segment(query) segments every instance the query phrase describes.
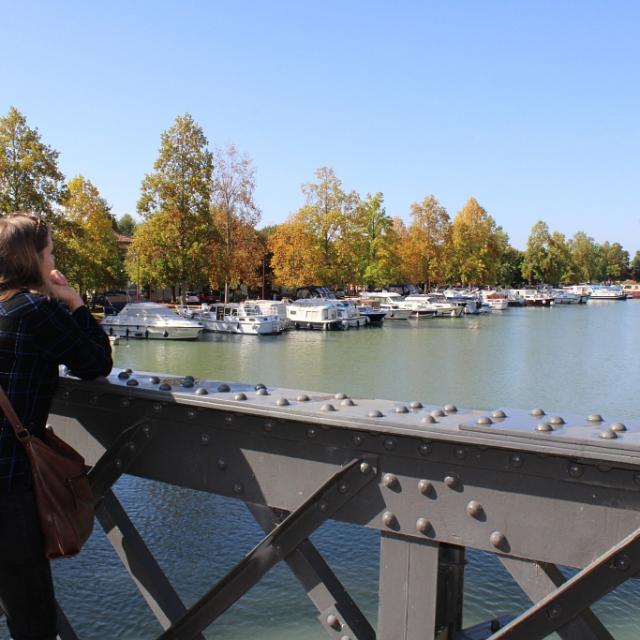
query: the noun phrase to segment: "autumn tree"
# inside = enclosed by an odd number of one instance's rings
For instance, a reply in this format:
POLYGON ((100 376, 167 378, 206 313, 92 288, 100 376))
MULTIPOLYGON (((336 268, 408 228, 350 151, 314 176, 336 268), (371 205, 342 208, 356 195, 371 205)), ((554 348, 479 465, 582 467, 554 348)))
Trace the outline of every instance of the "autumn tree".
POLYGON ((508 246, 508 236, 479 203, 472 196, 454 219, 451 226, 451 244, 452 256, 450 264, 452 278, 465 284, 492 284, 496 282, 502 257, 508 246))
POLYGON ((576 280, 587 282, 595 281, 597 277, 599 264, 599 248, 592 237, 581 231, 577 231, 569 242, 569 247, 573 264, 575 269, 576 280))
MULTIPOLYGON (((160 253, 164 256, 161 268, 149 270, 149 277, 156 273, 161 274, 162 283, 151 280, 150 284, 179 285, 181 289, 187 284, 204 283, 208 278, 211 244, 215 233, 210 213, 212 165, 212 155, 207 146, 208 142, 201 128, 189 114, 176 117, 173 125, 161 135, 160 151, 152 172, 146 175, 142 183, 141 195, 136 208, 146 224, 153 222, 152 228, 143 230, 136 229, 136 236, 140 230, 140 237, 135 243, 136 260, 147 264, 160 253)), ((131 278, 136 277, 129 271, 131 278)))
POLYGON ((230 285, 236 285, 241 282, 255 284, 256 271, 264 256, 263 246, 255 227, 260 218, 260 212, 254 200, 255 182, 255 171, 249 158, 239 154, 234 146, 230 145, 225 149, 215 149, 211 189, 211 213, 214 226, 219 230, 220 240, 213 244, 213 258, 210 279, 217 277, 224 283, 224 302, 228 301, 230 285))
POLYGON ((548 282, 548 272, 550 267, 549 248, 551 238, 548 226, 544 221, 539 221, 534 224, 529 235, 522 265, 522 275, 527 279, 530 284, 534 282, 548 282))
POLYGON ((67 277, 82 292, 104 289, 123 285, 125 281, 122 261, 113 229, 109 206, 96 187, 87 179, 82 176, 77 176, 68 183, 62 203, 63 213, 55 228, 56 254, 56 262, 67 277))
POLYGON ((61 202, 64 192, 64 177, 58 166, 58 152, 43 143, 37 129, 29 128, 25 116, 12 106, 5 117, 0 118, 0 215, 18 211, 29 211, 42 215, 52 221, 55 207, 61 202))
POLYGON ((408 231, 406 258, 410 281, 424 283, 425 290, 429 289, 432 283, 436 282, 441 283, 445 279, 451 224, 450 218, 446 210, 433 195, 429 195, 421 202, 411 204, 411 217, 412 221, 408 231))
POLYGON ((298 216, 293 215, 285 223, 278 225, 268 238, 268 251, 272 254, 271 261, 275 284, 289 288, 294 288, 317 282, 321 283, 320 277, 324 264, 324 256, 319 246, 315 235, 298 216))
POLYGON ((572 257, 569 245, 564 235, 561 232, 555 231, 550 234, 548 249, 548 262, 549 266, 548 273, 548 282, 568 284, 576 281, 576 269, 572 257))

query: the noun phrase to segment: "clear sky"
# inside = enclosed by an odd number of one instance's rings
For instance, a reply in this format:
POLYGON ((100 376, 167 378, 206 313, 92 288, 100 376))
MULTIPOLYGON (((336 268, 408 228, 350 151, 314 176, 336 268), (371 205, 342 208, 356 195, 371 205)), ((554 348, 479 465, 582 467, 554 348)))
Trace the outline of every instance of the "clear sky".
POLYGON ((253 158, 257 173, 256 201, 262 210, 262 224, 279 223, 304 203, 300 184, 313 180, 316 167, 331 165, 347 190, 384 193, 387 213, 408 219, 410 204, 433 193, 453 217, 473 195, 507 232, 513 245, 524 249, 531 226, 540 218, 569 237, 581 229, 599 241, 620 242, 633 255, 640 245, 640 2, 575 0, 415 2, 328 0, 323 2, 260 0, 57 2, 0 0, 0 115, 15 105, 40 132, 43 141, 60 151, 60 165, 68 179, 80 173, 94 182, 117 216, 135 211, 141 181, 157 157, 161 134, 179 114, 190 113, 203 128, 212 146, 233 143, 253 158))

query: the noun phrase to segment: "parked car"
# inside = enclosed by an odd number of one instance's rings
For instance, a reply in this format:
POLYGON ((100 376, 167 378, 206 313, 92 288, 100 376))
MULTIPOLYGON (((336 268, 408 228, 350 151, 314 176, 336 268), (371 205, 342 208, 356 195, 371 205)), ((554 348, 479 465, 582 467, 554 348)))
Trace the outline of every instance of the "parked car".
POLYGON ((184 298, 186 304, 196 304, 200 303, 200 298, 198 293, 194 291, 187 291, 184 298))
POLYGON ((209 303, 218 302, 220 299, 219 292, 213 291, 209 291, 205 292, 201 292, 199 295, 199 303, 209 303))

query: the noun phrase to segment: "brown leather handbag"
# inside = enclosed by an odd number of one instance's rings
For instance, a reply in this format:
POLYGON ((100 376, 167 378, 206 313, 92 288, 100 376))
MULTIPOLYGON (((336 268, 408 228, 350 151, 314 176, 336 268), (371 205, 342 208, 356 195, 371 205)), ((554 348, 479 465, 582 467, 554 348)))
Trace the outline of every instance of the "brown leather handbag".
POLYGON ((77 555, 92 532, 94 520, 95 503, 87 476, 87 468, 82 456, 54 434, 53 430, 47 425, 43 439, 31 435, 22 425, 3 389, 0 386, 0 404, 18 439, 24 447, 31 466, 33 487, 44 543, 45 556, 50 559, 77 555))

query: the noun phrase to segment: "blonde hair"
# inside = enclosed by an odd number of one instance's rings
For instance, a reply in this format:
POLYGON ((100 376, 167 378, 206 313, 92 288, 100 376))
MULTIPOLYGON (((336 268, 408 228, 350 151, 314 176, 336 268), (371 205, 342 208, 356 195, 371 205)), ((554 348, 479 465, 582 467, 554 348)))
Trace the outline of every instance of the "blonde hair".
POLYGON ((47 246, 49 239, 49 230, 45 221, 34 215, 26 213, 15 213, 0 219, 0 300, 7 299, 17 290, 24 289, 40 289, 44 286, 41 270, 41 258, 40 254, 47 246))

